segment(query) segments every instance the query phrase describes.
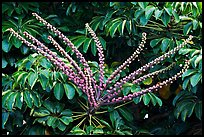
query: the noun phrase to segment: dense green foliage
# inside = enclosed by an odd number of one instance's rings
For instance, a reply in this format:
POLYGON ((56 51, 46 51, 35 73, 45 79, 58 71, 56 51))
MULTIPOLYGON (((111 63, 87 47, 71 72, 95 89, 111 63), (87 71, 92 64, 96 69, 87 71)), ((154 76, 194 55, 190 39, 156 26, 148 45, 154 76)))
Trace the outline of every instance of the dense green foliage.
MULTIPOLYGON (((202 38, 202 2, 79 2, 49 2, 35 2, 4 2, 2 5, 2 128, 4 133, 15 134, 27 134, 31 135, 42 134, 111 134, 124 135, 147 134, 174 134, 201 134, 202 106, 202 48, 201 44, 202 38), (106 78, 129 56, 133 53, 141 40, 141 32, 147 32, 147 39, 146 48, 140 56, 138 61, 136 61, 127 69, 123 71, 122 77, 126 74, 136 69, 155 58, 174 48, 190 35, 194 36, 193 41, 183 48, 178 53, 147 71, 152 72, 158 69, 161 69, 174 62, 178 65, 183 63, 184 59, 189 59, 191 63, 190 68, 184 73, 180 79, 156 92, 150 93, 134 99, 133 101, 117 105, 101 107, 90 122, 86 116, 87 104, 87 99, 84 93, 70 81, 67 81, 67 76, 60 72, 43 56, 35 53, 9 33, 7 29, 12 28, 21 34, 26 31, 45 43, 52 51, 57 52, 46 38, 53 33, 46 30, 41 23, 37 22, 31 14, 33 12, 39 13, 38 14, 64 33, 85 56, 88 61, 95 78, 98 79, 99 75, 99 70, 95 43, 85 28, 85 23, 89 23, 99 38, 105 51, 105 74, 106 78)), ((122 92, 125 96, 130 92, 136 92, 150 85, 155 84, 175 74, 179 66, 163 74, 158 75, 154 80, 150 78, 144 81, 139 85, 134 85, 130 83, 126 84, 122 92)), ((72 54, 69 48, 64 45, 60 45, 68 52, 72 54)), ((56 40, 61 41, 55 36, 56 40)), ((70 63, 65 60, 66 64, 70 63)))

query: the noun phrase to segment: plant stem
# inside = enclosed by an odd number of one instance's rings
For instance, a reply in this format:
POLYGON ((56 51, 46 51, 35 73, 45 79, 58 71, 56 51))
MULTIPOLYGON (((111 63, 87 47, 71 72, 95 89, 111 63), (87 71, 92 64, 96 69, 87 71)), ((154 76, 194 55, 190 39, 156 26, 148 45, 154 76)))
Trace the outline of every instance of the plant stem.
POLYGON ((83 122, 86 118, 85 116, 84 118, 79 124, 78 123, 76 127, 79 127, 83 122))
POLYGON ((82 116, 86 115, 88 113, 86 113, 79 115, 71 116, 72 118, 82 116))

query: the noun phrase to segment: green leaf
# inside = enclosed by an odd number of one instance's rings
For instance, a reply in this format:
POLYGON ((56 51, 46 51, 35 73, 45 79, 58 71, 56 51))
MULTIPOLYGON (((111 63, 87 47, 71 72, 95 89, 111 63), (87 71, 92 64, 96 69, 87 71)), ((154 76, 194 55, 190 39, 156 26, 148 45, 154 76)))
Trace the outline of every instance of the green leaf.
POLYGON ((21 109, 23 104, 23 100, 21 102, 21 97, 23 99, 23 92, 18 92, 16 98, 16 102, 15 106, 19 108, 20 109, 21 109))
POLYGON ((116 31, 118 27, 121 23, 120 19, 119 21, 118 19, 117 21, 113 23, 109 29, 110 33, 110 36, 113 38, 116 31))
POLYGON ((5 129, 4 125, 5 125, 7 121, 9 116, 9 112, 2 112, 2 129, 5 129))
POLYGON ((86 39, 86 37, 82 36, 81 37, 77 39, 72 43, 76 46, 75 47, 79 48, 81 46, 79 45, 83 45, 82 44, 86 39))
POLYGON ((190 80, 190 77, 186 78, 185 79, 183 83, 182 86, 183 89, 186 89, 190 80))
POLYGON ((139 6, 143 9, 147 8, 146 7, 149 3, 150 2, 138 2, 139 6))
POLYGON ((198 21, 196 20, 194 20, 192 21, 193 25, 193 30, 196 30, 198 26, 198 21))
POLYGON ((190 80, 191 84, 193 87, 196 86, 202 77, 202 73, 196 73, 195 75, 191 76, 190 80))
POLYGON ((39 80, 41 85, 44 91, 45 89, 46 91, 47 84, 48 86, 48 80, 50 79, 46 78, 47 77, 42 74, 39 75, 39 80))
POLYGON ((5 59, 3 55, 2 60, 2 68, 5 68, 6 67, 8 63, 5 59))
POLYGON ((140 17, 140 24, 143 26, 145 26, 148 22, 149 19, 146 18, 144 14, 140 17))
POLYGON ((32 97, 34 105, 37 107, 41 106, 40 105, 39 95, 38 97, 36 92, 31 92, 32 97))
POLYGON ((202 114, 202 101, 200 101, 200 102, 196 104, 195 109, 195 113, 197 118, 201 120, 202 114))
POLYGON ((7 39, 3 39, 2 44, 2 50, 7 53, 9 52, 12 46, 12 44, 8 43, 7 39))
POLYGON ((64 89, 67 97, 69 99, 73 99, 73 98, 75 95, 75 89, 72 85, 68 84, 62 84, 64 85, 64 89))
POLYGON ((94 129, 93 134, 98 134, 96 135, 100 134, 104 134, 103 129, 99 128, 95 128, 97 129, 94 129))
POLYGON ((172 18, 165 12, 164 11, 161 17, 161 19, 164 25, 167 27, 168 23, 170 22, 170 18, 172 18))
POLYGON ((131 20, 127 21, 126 22, 126 27, 130 35, 132 32, 132 24, 131 20))
POLYGON ((59 119, 66 125, 69 125, 70 122, 73 122, 73 118, 71 117, 63 116, 59 119))
POLYGON ((48 120, 47 121, 47 125, 50 126, 54 125, 54 124, 57 119, 56 117, 49 116, 48 120))
POLYGON ((84 40, 83 48, 83 52, 86 53, 92 40, 91 38, 86 38, 85 42, 84 40))
POLYGON ((155 95, 156 94, 151 94, 156 100, 160 107, 161 105, 162 107, 162 100, 155 95))
POLYGON ((142 96, 144 104, 147 105, 149 104, 150 100, 150 96, 147 94, 145 94, 142 96))
POLYGON ((97 48, 96 47, 96 43, 93 41, 91 41, 91 51, 94 56, 96 56, 97 48))
POLYGON ((196 67, 199 62, 202 61, 202 55, 200 55, 195 59, 194 63, 195 67, 196 67))
POLYGON ((47 69, 51 68, 51 64, 46 58, 42 58, 40 61, 40 65, 45 68, 47 69))
POLYGON ((197 72, 197 71, 193 69, 189 69, 183 73, 182 76, 182 77, 186 77, 191 75, 197 72))
POLYGON ((165 8, 164 6, 165 11, 167 12, 169 16, 172 16, 172 10, 173 12, 172 8, 165 8))
POLYGON ((166 38, 162 40, 161 47, 161 49, 164 53, 166 51, 169 45, 170 41, 170 39, 166 38))
POLYGON ((140 10, 136 10, 134 14, 135 19, 136 19, 142 15, 145 11, 146 10, 142 9, 140 10))
POLYGON ((155 39, 151 40, 150 45, 153 49, 157 44, 158 46, 158 44, 162 39, 160 37, 159 39, 155 39))
POLYGON ((33 103, 32 100, 32 96, 28 90, 26 90, 25 92, 24 90, 23 97, 24 98, 26 103, 29 108, 32 108, 33 103))
POLYGON ((43 103, 43 104, 50 112, 54 113, 54 107, 52 102, 48 100, 45 100, 43 103))
POLYGON ((76 125, 75 128, 74 126, 70 132, 76 135, 82 135, 86 134, 86 132, 78 127, 76 125))
POLYGON ((177 24, 180 20, 179 16, 176 12, 176 11, 173 10, 172 13, 175 19, 175 21, 177 24))
POLYGON ((32 89, 36 82, 38 78, 38 74, 36 72, 34 73, 35 72, 30 72, 28 75, 28 83, 31 87, 31 89, 32 89))
POLYGON ((4 91, 5 94, 3 95, 2 93, 3 98, 2 96, 2 106, 6 106, 5 105, 8 100, 7 101, 8 97, 14 92, 11 92, 11 90, 7 90, 6 94, 4 91))
POLYGON ((156 9, 154 13, 155 15, 156 20, 162 15, 163 11, 163 10, 156 9))
POLYGON ((184 35, 187 35, 190 31, 192 28, 192 22, 190 22, 185 25, 184 26, 183 31, 184 35))
POLYGON ((14 37, 13 39, 13 43, 16 48, 17 48, 21 47, 22 43, 18 38, 14 37))
POLYGON ((72 111, 70 109, 66 109, 64 110, 60 113, 61 115, 72 116, 72 111))
POLYGON ((129 93, 131 89, 130 87, 125 87, 123 90, 123 94, 124 96, 129 94, 129 93))
POLYGON ((152 82, 152 78, 150 77, 148 78, 143 81, 142 80, 143 84, 148 85, 150 85, 152 82))
POLYGON ((118 109, 120 114, 128 121, 131 122, 133 121, 133 116, 129 110, 124 107, 122 108, 120 108, 118 109))
POLYGON ((146 19, 150 19, 150 18, 152 15, 155 9, 155 7, 151 5, 150 5, 146 7, 145 10, 145 15, 146 19))
POLYGON ((59 100, 61 100, 64 94, 64 90, 63 85, 62 83, 57 83, 54 87, 54 96, 59 100))
POLYGON ((151 101, 154 107, 156 105, 157 101, 155 97, 155 95, 151 95, 155 93, 153 93, 149 92, 151 93, 147 93, 150 97, 151 101))
POLYGON ((66 129, 66 125, 61 122, 59 122, 58 126, 58 130, 59 128, 62 132, 63 131, 66 129))
POLYGON ((16 98, 18 92, 14 92, 8 97, 7 101, 8 99, 7 104, 7 108, 8 110, 12 110, 15 102, 16 98))
POLYGON ((47 117, 46 119, 48 119, 48 117, 47 116, 51 115, 50 114, 50 113, 46 108, 42 107, 40 108, 34 112, 33 116, 36 117, 47 117))
POLYGON ((101 43, 104 50, 106 50, 106 42, 102 37, 98 37, 101 43))
POLYGON ((58 126, 60 122, 61 121, 57 118, 53 125, 52 124, 52 128, 54 128, 58 127, 58 126))

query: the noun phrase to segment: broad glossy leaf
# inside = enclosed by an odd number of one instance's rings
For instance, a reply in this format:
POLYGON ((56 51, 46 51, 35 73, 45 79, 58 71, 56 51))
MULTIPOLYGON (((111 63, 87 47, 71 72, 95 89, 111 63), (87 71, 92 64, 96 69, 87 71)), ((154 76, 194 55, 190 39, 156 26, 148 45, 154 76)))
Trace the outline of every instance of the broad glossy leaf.
POLYGON ((69 125, 70 122, 73 122, 73 118, 71 117, 63 116, 59 119, 66 125, 69 125))
POLYGON ((23 97, 24 98, 26 103, 29 108, 32 108, 33 104, 32 100, 33 102, 32 97, 32 96, 30 92, 31 91, 26 90, 25 92, 24 90, 23 97))
POLYGON ((70 109, 66 109, 64 110, 60 113, 61 115, 72 116, 72 111, 70 109))
POLYGON ((69 99, 73 99, 73 98, 75 95, 75 89, 72 85, 68 84, 62 84, 64 85, 64 89, 67 97, 69 99))
POLYGON ((120 108, 118 109, 120 114, 128 121, 131 122, 133 121, 133 116, 131 112, 129 111, 124 107, 122 108, 120 108))
POLYGON ((97 49, 96 44, 94 41, 91 41, 91 51, 94 56, 96 56, 97 49))
POLYGON ((92 40, 91 38, 86 38, 85 42, 84 40, 83 48, 83 52, 86 53, 92 40))
POLYGON ((41 85, 43 89, 44 90, 45 90, 48 84, 48 80, 50 79, 46 78, 47 77, 42 74, 39 75, 39 80, 41 85))
POLYGON ((162 15, 163 11, 163 10, 156 9, 154 13, 155 15, 156 20, 162 15))
POLYGON ((93 134, 98 134, 96 135, 100 134, 104 134, 103 129, 99 128, 95 128, 97 129, 94 129, 93 134))
POLYGON ((150 77, 148 78, 143 81, 142 80, 143 84, 148 85, 150 85, 152 82, 152 78, 150 77))
POLYGON ((162 40, 161 47, 161 49, 164 53, 166 51, 169 45, 170 41, 170 39, 166 38, 162 40))
POLYGON ((38 78, 38 74, 35 72, 31 72, 27 75, 29 75, 28 78, 28 83, 31 87, 31 90, 35 84, 36 83, 38 78))
POLYGON ((2 60, 2 68, 5 68, 6 67, 8 63, 4 57, 3 55, 2 60))
POLYGON ((155 95, 151 95, 155 93, 150 93, 152 92, 148 93, 150 97, 150 99, 154 107, 156 105, 157 101, 155 97, 155 95))
POLYGON ((139 9, 141 10, 136 10, 134 14, 135 19, 139 18, 145 11, 144 9, 139 9))
POLYGON ((51 101, 47 100, 46 99, 43 103, 43 104, 47 109, 48 110, 53 113, 54 113, 54 105, 51 101))
POLYGON ((197 118, 201 120, 202 114, 202 101, 200 101, 200 102, 196 104, 195 109, 195 113, 197 118))
POLYGON ((180 20, 179 16, 176 11, 172 10, 172 13, 175 19, 175 21, 177 24, 180 20))
POLYGON ((60 122, 61 121, 57 118, 53 124, 52 123, 52 128, 54 128, 58 127, 58 126, 60 122))
POLYGON ((15 103, 16 107, 18 107, 20 110, 22 108, 23 102, 23 92, 18 92, 16 98, 16 103, 15 101, 16 105, 15 103), (22 100, 22 101, 21 102, 21 100, 22 100))
POLYGON ((9 52, 12 46, 12 44, 8 43, 7 39, 3 39, 2 44, 2 50, 7 53, 9 52))
POLYGON ((7 102, 7 108, 8 110, 12 110, 15 103, 16 97, 18 92, 14 92, 8 97, 7 102))
POLYGON ((155 7, 151 5, 150 5, 146 7, 145 10, 145 15, 146 19, 150 19, 150 18, 152 15, 155 9, 155 7))
POLYGON ((9 112, 2 112, 2 129, 5 129, 4 125, 5 125, 9 117, 9 112))
POLYGON ((195 66, 195 68, 200 61, 202 62, 202 55, 200 54, 195 60, 194 62, 195 66))
POLYGON ((67 126, 61 122, 59 122, 58 126, 58 130, 59 128, 62 132, 63 131, 65 130, 67 126))
POLYGON ((144 14, 140 17, 140 24, 143 26, 145 26, 148 22, 149 19, 146 18, 144 14))
POLYGON ((194 20, 192 21, 193 25, 193 30, 196 30, 198 26, 198 21, 196 20, 194 20))
MULTIPOLYGON (((42 107, 40 108, 36 111, 34 112, 33 116, 36 117, 45 117, 49 116, 50 114, 50 113, 46 108, 42 107)), ((47 119, 48 118, 46 118, 46 119, 47 119)))
POLYGON ((77 48, 81 46, 86 39, 86 37, 85 36, 81 36, 81 37, 77 39, 72 43, 76 46, 74 47, 78 47, 77 48))
POLYGON ((147 94, 145 94, 142 96, 144 104, 147 105, 149 104, 150 100, 150 96, 147 94))
POLYGON ((104 50, 106 50, 106 42, 102 37, 98 37, 101 43, 104 50))
POLYGON ((56 117, 50 116, 49 117, 47 121, 47 125, 50 126, 54 125, 54 124, 57 119, 56 117))
POLYGON ((153 49, 157 44, 158 46, 158 44, 162 39, 160 37, 159 39, 155 39, 151 40, 150 45, 153 49))
POLYGON ((182 77, 186 77, 191 75, 197 72, 195 69, 189 69, 183 73, 182 76, 182 77))
POLYGON ((54 87, 54 96, 59 100, 61 100, 64 94, 64 90, 65 91, 63 87, 63 84, 61 83, 57 83, 54 87))
POLYGON ((114 22, 110 28, 109 29, 110 35, 113 39, 115 33, 118 28, 118 27, 121 23, 121 21, 119 20, 115 22, 114 22))
POLYGON ((146 7, 149 3, 150 2, 138 2, 138 5, 143 9, 147 8, 146 7))
POLYGON ((202 76, 202 73, 196 73, 195 75, 191 76, 190 80, 191 84, 193 87, 197 85, 200 80, 202 76))
POLYGON ((169 16, 172 16, 172 10, 173 12, 172 8, 165 8, 164 6, 165 11, 167 12, 169 16))
POLYGON ((190 31, 192 28, 192 24, 194 23, 190 22, 185 25, 184 26, 183 31, 184 35, 187 35, 190 31))
POLYGON ((164 11, 161 17, 161 19, 164 25, 167 27, 168 23, 170 22, 170 18, 172 18, 165 12, 164 11))

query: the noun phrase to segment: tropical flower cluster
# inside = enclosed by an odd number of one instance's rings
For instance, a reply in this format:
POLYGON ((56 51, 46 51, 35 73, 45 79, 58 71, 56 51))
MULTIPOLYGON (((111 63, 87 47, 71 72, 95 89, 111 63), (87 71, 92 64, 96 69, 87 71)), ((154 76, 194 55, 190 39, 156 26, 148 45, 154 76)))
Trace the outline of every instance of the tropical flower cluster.
MULTIPOLYGON (((76 56, 79 61, 78 63, 54 40, 52 36, 48 36, 48 38, 54 46, 70 63, 72 67, 69 66, 62 61, 59 56, 53 52, 41 42, 27 32, 22 33, 25 37, 20 35, 11 28, 9 29, 12 34, 32 49, 43 55, 64 73, 68 76, 68 80, 72 81, 75 84, 87 95, 90 110, 94 110, 99 108, 100 106, 118 103, 128 101, 134 98, 150 92, 156 91, 169 83, 171 83, 179 78, 188 68, 190 63, 189 60, 186 60, 181 71, 177 73, 173 76, 157 84, 137 92, 131 93, 125 96, 120 94, 123 89, 123 85, 129 82, 136 84, 148 78, 152 77, 152 78, 160 73, 164 73, 172 68, 176 64, 174 63, 167 67, 163 69, 141 76, 145 71, 154 66, 178 51, 186 45, 193 37, 191 36, 182 43, 173 49, 167 52, 161 56, 144 65, 138 69, 126 76, 115 82, 115 79, 120 76, 121 72, 129 66, 139 55, 143 49, 146 42, 146 33, 142 32, 142 40, 138 47, 131 56, 114 71, 106 81, 104 75, 104 59, 104 52, 99 39, 88 23, 85 26, 94 40, 96 44, 97 49, 99 58, 99 83, 95 78, 94 80, 93 74, 87 61, 82 54, 66 36, 56 28, 35 13, 31 14, 36 17, 35 18, 46 26, 48 30, 50 30, 62 40, 66 45, 70 47, 72 51, 76 56), (79 65, 80 62, 83 65, 79 65)), ((182 67, 182 65, 179 66, 182 67)))

